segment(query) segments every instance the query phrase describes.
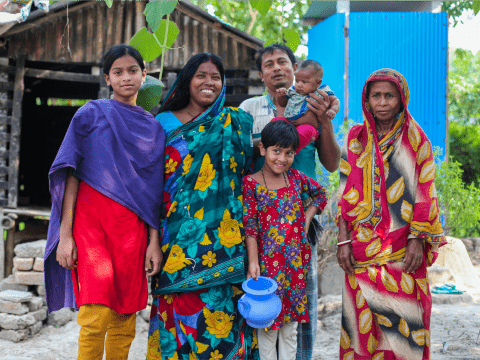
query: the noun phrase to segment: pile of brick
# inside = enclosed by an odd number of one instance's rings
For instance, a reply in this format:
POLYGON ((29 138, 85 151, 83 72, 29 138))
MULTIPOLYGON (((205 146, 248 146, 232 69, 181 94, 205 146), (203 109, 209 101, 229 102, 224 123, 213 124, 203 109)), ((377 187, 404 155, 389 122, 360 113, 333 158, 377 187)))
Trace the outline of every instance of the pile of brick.
POLYGON ((43 321, 47 319, 47 309, 43 305, 43 300, 39 297, 34 297, 32 293, 25 291, 8 290, 0 292, 0 339, 10 340, 17 342, 26 339, 29 335, 33 335, 39 332, 43 325, 43 321))
POLYGON ((0 282, 0 338, 17 342, 26 339, 29 335, 34 335, 40 331, 44 322, 55 327, 62 326, 69 322, 75 315, 68 307, 47 315, 44 279, 44 257, 46 240, 36 241, 17 245, 14 250, 16 256, 13 260, 14 265, 13 274, 0 282))

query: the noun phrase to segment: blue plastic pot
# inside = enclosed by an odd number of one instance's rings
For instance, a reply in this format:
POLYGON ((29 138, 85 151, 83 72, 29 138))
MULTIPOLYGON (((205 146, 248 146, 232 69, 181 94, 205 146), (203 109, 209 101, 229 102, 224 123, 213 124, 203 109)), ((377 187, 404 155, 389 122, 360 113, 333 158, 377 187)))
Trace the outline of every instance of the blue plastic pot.
POLYGON ((267 277, 259 276, 257 281, 251 278, 243 282, 242 287, 246 294, 241 297, 239 301, 238 308, 241 315, 245 318, 248 325, 255 328, 266 328, 272 325, 274 321, 280 313, 282 308, 282 304, 280 298, 274 293, 278 286, 276 281, 267 277))

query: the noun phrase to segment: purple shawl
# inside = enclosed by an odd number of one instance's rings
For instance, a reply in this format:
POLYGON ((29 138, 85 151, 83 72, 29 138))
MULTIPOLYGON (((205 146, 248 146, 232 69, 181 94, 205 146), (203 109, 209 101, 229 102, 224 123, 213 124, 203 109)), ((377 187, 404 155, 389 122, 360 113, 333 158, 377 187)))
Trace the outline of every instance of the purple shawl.
POLYGON ((128 208, 154 228, 159 230, 160 212, 163 194, 165 135, 160 123, 150 114, 138 106, 127 105, 112 99, 91 101, 79 109, 73 118, 49 173, 49 186, 52 199, 52 207, 45 254, 45 283, 48 308, 49 312, 58 310, 64 307, 76 307, 71 271, 60 266, 56 259, 56 249, 60 236, 60 221, 68 167, 74 168, 74 175, 79 179, 86 182, 98 191, 128 208))

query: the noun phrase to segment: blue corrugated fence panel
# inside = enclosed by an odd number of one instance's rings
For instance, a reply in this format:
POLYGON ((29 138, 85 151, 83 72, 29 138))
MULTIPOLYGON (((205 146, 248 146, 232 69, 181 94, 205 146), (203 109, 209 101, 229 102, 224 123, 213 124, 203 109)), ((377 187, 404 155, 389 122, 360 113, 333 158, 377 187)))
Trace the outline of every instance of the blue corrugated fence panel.
MULTIPOLYGON (((441 147, 445 154, 446 144, 447 63, 448 25, 446 13, 354 13, 350 13, 349 72, 349 117, 357 122, 362 122, 362 92, 365 81, 372 72, 381 68, 392 68, 402 73, 406 78, 410 91, 409 111, 426 133, 433 145, 441 147)), ((336 53, 333 58, 343 59, 343 55, 336 53)), ((309 45, 309 52, 313 50, 309 45)))
POLYGON ((336 14, 311 28, 308 33, 308 59, 317 61, 322 65, 324 70, 323 83, 328 85, 335 93, 342 103, 340 111, 333 121, 336 131, 338 130, 343 121, 344 107, 344 94, 345 88, 344 84, 345 64, 345 45, 344 34, 345 14, 336 14))

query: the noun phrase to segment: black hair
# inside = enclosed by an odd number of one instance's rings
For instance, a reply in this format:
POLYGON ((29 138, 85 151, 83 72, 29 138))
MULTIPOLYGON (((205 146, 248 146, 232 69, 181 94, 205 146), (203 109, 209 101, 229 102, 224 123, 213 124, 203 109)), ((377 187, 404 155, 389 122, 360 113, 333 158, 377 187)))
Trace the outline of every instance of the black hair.
POLYGON ((221 58, 216 55, 208 53, 200 53, 192 56, 183 68, 179 77, 177 86, 173 95, 169 101, 163 104, 159 110, 159 113, 169 110, 172 111, 177 111, 185 108, 190 103, 190 83, 200 65, 206 62, 212 62, 217 68, 220 73, 223 85, 225 78, 225 73, 221 58))
POLYGON ((272 55, 276 50, 281 51, 287 54, 293 66, 296 62, 296 59, 293 53, 293 52, 288 46, 281 44, 276 43, 268 46, 258 51, 256 59, 256 66, 258 70, 258 71, 262 72, 262 65, 263 55, 267 53, 272 55))
POLYGON ((292 146, 294 151, 296 151, 299 145, 299 135, 296 127, 287 120, 276 120, 268 123, 264 128, 261 133, 261 141, 265 149, 271 146, 277 146, 283 148, 287 148, 292 146))
POLYGON ((142 56, 138 50, 128 45, 123 44, 119 44, 114 46, 107 51, 104 56, 103 61, 103 71, 105 75, 108 75, 111 68, 114 62, 118 59, 126 55, 128 55, 132 57, 136 60, 142 71, 145 69, 145 64, 142 56))
POLYGON ((313 68, 313 69, 317 74, 319 77, 323 77, 323 68, 321 65, 321 64, 314 60, 305 60, 300 64, 298 69, 297 70, 297 71, 301 69, 306 69, 309 67, 313 68))

